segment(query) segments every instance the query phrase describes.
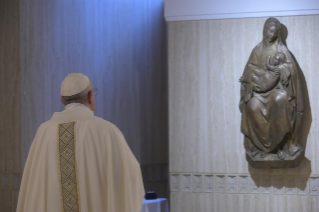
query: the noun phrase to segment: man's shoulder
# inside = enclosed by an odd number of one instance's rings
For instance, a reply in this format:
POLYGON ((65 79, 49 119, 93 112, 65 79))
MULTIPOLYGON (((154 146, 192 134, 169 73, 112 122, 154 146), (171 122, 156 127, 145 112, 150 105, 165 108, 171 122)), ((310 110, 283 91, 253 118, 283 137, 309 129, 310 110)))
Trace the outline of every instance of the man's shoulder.
POLYGON ((52 121, 48 120, 49 121, 44 122, 38 127, 38 131, 42 129, 45 129, 52 125, 52 121))
MULTIPOLYGON (((92 126, 94 129, 101 130, 106 132, 108 131, 109 132, 113 131, 120 132, 119 128, 117 126, 110 122, 102 118, 95 116, 93 116, 87 119, 74 121, 78 124, 76 125, 82 125, 82 126, 86 125, 87 126, 91 126, 88 128, 92 129, 92 126)), ((57 122, 56 120, 52 120, 52 119, 43 123, 39 126, 38 131, 46 131, 46 130, 55 128, 60 124, 63 122, 57 122)))
POLYGON ((122 134, 121 130, 114 124, 102 118, 94 116, 94 117, 91 118, 83 121, 79 121, 77 124, 85 126, 87 126, 89 130, 96 130, 107 134, 111 133, 111 134, 115 133, 118 134, 122 134))
POLYGON ((117 128, 114 124, 106 120, 105 120, 102 118, 95 116, 87 120, 86 121, 90 123, 90 124, 104 126, 102 127, 117 128))

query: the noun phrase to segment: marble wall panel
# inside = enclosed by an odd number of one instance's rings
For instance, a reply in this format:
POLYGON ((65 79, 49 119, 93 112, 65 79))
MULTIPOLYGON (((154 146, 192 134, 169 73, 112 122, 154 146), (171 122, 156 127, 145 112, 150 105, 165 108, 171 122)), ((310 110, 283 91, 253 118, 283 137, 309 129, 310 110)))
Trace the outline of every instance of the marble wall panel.
MULTIPOLYGON (((224 174, 226 175, 217 174, 215 179, 211 177, 216 174, 191 173, 175 173, 171 175, 171 199, 172 211, 184 211, 188 212, 193 211, 228 211, 232 212, 243 211, 304 211, 314 212, 317 211, 319 205, 317 202, 319 197, 318 188, 318 176, 310 176, 309 180, 304 183, 303 176, 288 176, 293 178, 287 180, 291 183, 284 184, 284 177, 279 175, 269 176, 271 175, 258 175, 252 176, 246 175, 224 174), (217 186, 224 185, 226 179, 226 189, 207 190, 203 189, 199 189, 203 185, 201 180, 203 176, 207 176, 211 183, 217 186), (175 178, 180 176, 185 179, 181 184, 185 186, 182 190, 176 189, 176 182, 175 178), (290 188, 297 188, 300 192, 291 192, 290 188), (287 190, 286 194, 293 194, 291 195, 284 195, 287 190), (295 178, 300 180, 293 181, 295 178), (193 187, 192 191, 188 188, 193 187), (192 178, 192 181, 186 180, 192 178), (248 191, 250 186, 251 192, 248 191)), ((207 181, 206 179, 204 186, 207 181)))
MULTIPOLYGON (((21 157, 20 108, 20 49, 19 44, 20 40, 19 19, 19 0, 2 0, 0 3, 0 183, 0 211, 13 212, 16 210, 16 204, 18 191, 13 190, 12 181, 12 177, 13 173, 21 174, 21 157)), ((20 183, 20 180, 15 178, 15 185, 20 183)))
POLYGON ((238 193, 249 193, 249 183, 250 177, 249 177, 246 175, 240 175, 239 178, 238 182, 239 184, 238 189, 238 193))
POLYGON ((302 71, 301 79, 305 96, 305 112, 303 118, 301 137, 302 143, 306 148, 304 161, 295 169, 255 169, 249 166, 245 158, 245 151, 243 145, 243 136, 240 131, 241 114, 238 107, 240 86, 239 80, 252 49, 262 40, 263 24, 267 18, 257 18, 168 22, 169 77, 169 105, 170 173, 200 173, 204 175, 214 175, 214 193, 196 194, 172 193, 172 212, 182 211, 183 207, 190 209, 185 211, 195 211, 199 207, 205 208, 201 211, 233 211, 231 204, 239 204, 239 211, 304 211, 315 211, 319 208, 316 204, 317 199, 316 180, 319 173, 319 146, 317 141, 318 135, 319 120, 318 82, 319 52, 317 48, 319 44, 319 15, 308 16, 278 17, 279 20, 287 30, 286 35, 286 44, 296 59, 302 71), (238 187, 237 193, 217 192, 224 175, 224 189, 227 189, 227 176, 237 175, 238 185, 242 186, 246 182, 242 176, 248 176, 249 186, 238 187), (308 183, 313 181, 314 189, 311 194, 308 183), (208 198, 214 199, 212 203, 205 204, 208 198), (193 198, 198 198, 198 201, 184 201, 193 198), (186 206, 179 206, 182 200, 186 206), (226 210, 219 210, 225 206, 226 210))
POLYGON ((181 177, 181 181, 182 191, 187 192, 191 192, 192 190, 192 179, 191 181, 192 175, 190 174, 182 174, 181 177))
POLYGON ((310 190, 309 191, 310 195, 319 195, 319 183, 318 179, 319 179, 318 177, 311 177, 309 182, 309 186, 310 190))
POLYGON ((289 194, 291 195, 296 194, 296 189, 294 185, 295 181, 295 176, 286 176, 285 179, 284 183, 285 189, 285 194, 289 194))
POLYGON ((272 182, 273 188, 273 193, 276 194, 285 194, 285 191, 283 181, 283 176, 273 176, 272 180, 274 181, 272 182))
POLYGON ((192 184, 192 188, 193 192, 202 192, 202 175, 196 174, 194 176, 193 174, 192 184))
MULTIPOLYGON (((29 149, 37 129, 41 123, 51 118, 54 112, 63 110, 63 106, 60 102, 60 85, 63 79, 68 73, 81 72, 89 76, 95 86, 99 91, 96 97, 96 115, 113 123, 121 129, 132 151, 142 165, 168 164, 168 126, 167 81, 166 26, 163 15, 163 0, 147 0, 143 1, 117 0, 104 1, 100 0, 61 0, 53 1, 31 0, 20 0, 21 6, 21 74, 22 128, 22 163, 25 163, 29 149)), ((167 176, 166 181, 157 183, 153 181, 146 184, 146 190, 158 190, 167 197, 169 191, 167 176)), ((159 174, 163 173, 155 167, 153 171, 159 174)))
POLYGON ((171 194, 171 211, 178 212, 197 212, 201 211, 220 212, 267 212, 299 212, 303 211, 312 212, 317 212, 319 209, 318 200, 319 202, 319 196, 304 197, 306 196, 265 195, 259 194, 261 195, 247 194, 243 195, 239 194, 227 194, 205 193, 199 193, 175 192, 171 194))
POLYGON ((178 174, 171 174, 170 179, 170 185, 171 191, 180 191, 180 175, 178 174))
POLYGON ((207 192, 213 192, 214 190, 214 175, 205 175, 204 178, 204 191, 207 192))
POLYGON ((312 176, 308 177, 299 175, 294 176, 294 175, 285 176, 277 175, 254 175, 228 174, 220 175, 222 174, 192 173, 170 173, 170 184, 171 192, 186 192, 209 193, 217 193, 224 194, 228 193, 235 194, 237 193, 242 194, 252 193, 250 194, 286 194, 309 195, 319 196, 318 176, 312 176), (204 181, 202 180, 204 175, 204 181))

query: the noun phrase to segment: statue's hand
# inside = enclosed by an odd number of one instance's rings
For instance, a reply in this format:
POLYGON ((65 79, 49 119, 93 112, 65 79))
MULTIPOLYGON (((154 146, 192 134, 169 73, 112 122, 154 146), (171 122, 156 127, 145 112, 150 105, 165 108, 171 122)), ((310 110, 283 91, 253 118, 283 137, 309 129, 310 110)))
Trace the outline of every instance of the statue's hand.
POLYGON ((239 82, 242 83, 243 83, 243 77, 240 77, 239 82))
POLYGON ((269 57, 268 55, 267 60, 266 66, 269 71, 273 71, 276 67, 272 65, 270 65, 270 55, 269 57))
POLYGON ((278 67, 274 67, 274 68, 269 71, 271 71, 275 73, 276 75, 280 75, 280 68, 278 67))
POLYGON ((248 83, 247 79, 243 76, 241 76, 239 80, 240 83, 248 83))

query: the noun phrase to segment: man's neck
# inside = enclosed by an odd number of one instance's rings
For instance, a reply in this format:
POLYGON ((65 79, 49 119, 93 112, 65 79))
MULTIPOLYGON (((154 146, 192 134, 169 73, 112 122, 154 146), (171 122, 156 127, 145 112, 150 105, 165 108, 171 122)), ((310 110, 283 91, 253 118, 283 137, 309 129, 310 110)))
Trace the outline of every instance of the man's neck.
POLYGON ((82 107, 86 108, 90 110, 90 108, 83 104, 79 103, 69 103, 71 104, 67 104, 65 107, 65 110, 67 110, 75 108, 82 107))

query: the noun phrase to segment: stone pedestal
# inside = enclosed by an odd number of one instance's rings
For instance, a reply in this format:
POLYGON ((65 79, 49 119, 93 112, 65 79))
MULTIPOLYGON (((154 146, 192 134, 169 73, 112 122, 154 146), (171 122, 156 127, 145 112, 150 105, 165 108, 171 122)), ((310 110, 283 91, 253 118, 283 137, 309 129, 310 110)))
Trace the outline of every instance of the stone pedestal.
POLYGON ((261 151, 254 156, 254 157, 248 152, 246 152, 246 158, 249 164, 254 168, 293 168, 297 166, 301 163, 304 158, 305 152, 303 147, 301 147, 298 152, 291 156, 287 154, 286 154, 284 159, 280 159, 277 154, 268 154, 267 156, 263 157, 261 155, 261 151))

